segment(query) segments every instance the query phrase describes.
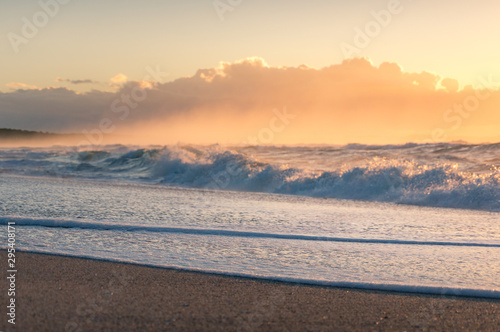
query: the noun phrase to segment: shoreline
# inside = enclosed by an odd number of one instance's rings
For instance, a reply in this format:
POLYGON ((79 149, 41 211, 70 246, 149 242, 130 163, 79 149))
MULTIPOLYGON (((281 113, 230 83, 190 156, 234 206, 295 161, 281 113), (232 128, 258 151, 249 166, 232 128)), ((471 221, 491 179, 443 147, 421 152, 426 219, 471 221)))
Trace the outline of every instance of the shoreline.
MULTIPOLYGON (((264 330, 282 331, 317 330, 404 330, 408 331, 433 329, 444 330, 500 330, 500 300, 468 297, 454 297, 342 288, 300 284, 170 269, 57 255, 17 252, 16 330, 35 330, 81 331, 94 330, 195 330, 241 330, 245 331, 264 330)), ((7 283, 5 277, 1 283, 3 303, 7 300, 7 283)), ((0 325, 0 329, 10 331, 14 330, 4 317, 0 325)), ((6 261, 6 251, 2 250, 2 260, 6 261)))
POLYGON ((443 298, 469 299, 482 300, 500 301, 500 296, 499 291, 493 291, 484 289, 452 288, 433 286, 416 286, 392 284, 376 284, 349 282, 323 282, 315 280, 305 280, 290 278, 286 279, 261 277, 257 276, 234 273, 235 274, 177 267, 167 267, 144 263, 121 261, 117 259, 113 259, 85 256, 79 256, 61 253, 52 253, 31 251, 27 251, 16 249, 17 253, 53 256, 89 260, 107 263, 129 265, 141 267, 180 272, 240 279, 268 283, 274 283, 292 286, 303 286, 327 288, 357 291, 379 292, 383 294, 396 294, 412 296, 431 296, 443 298), (457 294, 460 290, 463 294, 457 294))

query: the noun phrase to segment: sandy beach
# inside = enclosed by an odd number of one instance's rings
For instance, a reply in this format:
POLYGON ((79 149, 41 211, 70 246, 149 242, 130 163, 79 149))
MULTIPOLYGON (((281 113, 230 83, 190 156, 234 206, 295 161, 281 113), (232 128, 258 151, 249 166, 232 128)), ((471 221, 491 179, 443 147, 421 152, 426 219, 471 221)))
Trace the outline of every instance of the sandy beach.
MULTIPOLYGON (((172 270, 57 256, 23 253, 17 253, 16 308, 16 331, 161 331, 223 330, 228 331, 377 331, 463 330, 500 331, 500 301, 470 298, 446 298, 406 294, 319 287, 262 281, 172 270)), ((14 331, 13 326, 3 317, 0 330, 14 331)), ((7 284, 4 277, 1 283, 3 302, 6 303, 7 284)), ((6 252, 2 251, 2 260, 6 261, 6 252)))

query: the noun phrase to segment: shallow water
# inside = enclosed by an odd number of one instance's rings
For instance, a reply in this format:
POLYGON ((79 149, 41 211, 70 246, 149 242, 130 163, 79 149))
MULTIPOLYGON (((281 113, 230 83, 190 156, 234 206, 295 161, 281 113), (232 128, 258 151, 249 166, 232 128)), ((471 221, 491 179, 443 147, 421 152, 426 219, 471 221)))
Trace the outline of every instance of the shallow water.
MULTIPOLYGON (((0 222, 15 221, 17 229, 17 247, 22 250, 70 255, 253 277, 356 287, 479 296, 500 297, 500 213, 484 211, 411 206, 391 203, 367 202, 261 193, 179 188, 155 184, 138 184, 134 181, 106 180, 10 175, 0 176, 1 207, 0 222)), ((1 243, 6 243, 5 232, 1 243)))

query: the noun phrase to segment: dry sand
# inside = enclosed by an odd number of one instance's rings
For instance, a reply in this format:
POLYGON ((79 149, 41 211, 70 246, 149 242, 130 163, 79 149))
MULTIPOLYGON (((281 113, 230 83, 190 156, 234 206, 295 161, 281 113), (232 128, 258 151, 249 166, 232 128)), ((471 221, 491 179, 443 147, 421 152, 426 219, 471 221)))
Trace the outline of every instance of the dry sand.
MULTIPOLYGON (((262 281, 205 274, 56 256, 24 253, 17 253, 16 328, 9 324, 3 312, 0 330, 17 331, 200 331, 208 330, 229 331, 406 331, 422 330, 449 331, 465 330, 500 331, 500 301, 470 298, 446 298, 406 294, 319 287, 262 281)), ((5 277, 0 284, 4 311, 7 298, 7 283, 5 277)), ((1 259, 6 263, 6 252, 2 251, 1 259)))

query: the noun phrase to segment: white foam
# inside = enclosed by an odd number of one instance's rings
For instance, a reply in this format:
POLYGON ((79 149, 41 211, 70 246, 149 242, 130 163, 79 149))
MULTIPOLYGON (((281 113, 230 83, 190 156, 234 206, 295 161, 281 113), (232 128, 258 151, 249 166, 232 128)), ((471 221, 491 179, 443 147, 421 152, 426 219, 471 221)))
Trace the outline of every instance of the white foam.
POLYGON ((35 218, 31 218, 7 216, 8 217, 0 217, 0 225, 6 225, 10 222, 14 222, 16 226, 21 226, 61 228, 73 228, 97 230, 109 230, 131 232, 146 232, 200 235, 222 236, 229 237, 261 238, 306 241, 360 243, 386 244, 401 245, 434 246, 450 246, 479 247, 500 248, 500 244, 490 243, 466 242, 440 241, 419 241, 361 238, 346 238, 323 236, 318 236, 295 234, 286 234, 257 232, 241 231, 218 229, 196 228, 169 227, 161 226, 141 226, 128 224, 110 223, 104 223, 59 219, 35 218))

